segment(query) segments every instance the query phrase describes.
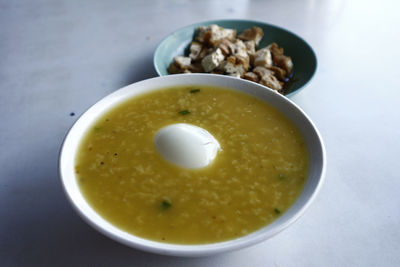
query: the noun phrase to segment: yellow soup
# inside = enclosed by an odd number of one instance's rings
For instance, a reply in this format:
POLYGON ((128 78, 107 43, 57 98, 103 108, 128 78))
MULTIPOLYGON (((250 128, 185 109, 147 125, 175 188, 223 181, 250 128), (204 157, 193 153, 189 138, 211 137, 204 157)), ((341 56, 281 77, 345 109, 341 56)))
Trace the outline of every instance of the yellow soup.
POLYGON ((198 86, 168 88, 152 92, 130 99, 108 112, 92 125, 80 146, 76 161, 76 171, 81 191, 91 206, 106 220, 123 230, 141 237, 157 241, 182 244, 200 244, 224 241, 251 233, 272 222, 292 205, 301 192, 308 172, 308 156, 303 138, 293 124, 274 108, 249 95, 221 88, 198 86), (154 135, 163 127, 175 123, 187 123, 204 128, 218 140, 222 148, 211 165, 200 169, 185 169, 169 163, 158 152, 154 144, 154 135))

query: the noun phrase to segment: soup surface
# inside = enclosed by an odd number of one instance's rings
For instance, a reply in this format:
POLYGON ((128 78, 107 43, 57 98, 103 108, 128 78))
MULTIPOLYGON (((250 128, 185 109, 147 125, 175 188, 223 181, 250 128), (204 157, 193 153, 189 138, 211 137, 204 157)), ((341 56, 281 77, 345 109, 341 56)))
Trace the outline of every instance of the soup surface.
POLYGON ((138 236, 157 241, 182 244, 200 244, 224 241, 251 233, 272 222, 292 205, 303 189, 308 169, 308 157, 304 140, 296 128, 278 111, 261 101, 249 95, 221 88, 198 86, 187 86, 162 89, 133 98, 119 105, 108 112, 93 124, 80 145, 76 160, 76 170, 78 183, 83 194, 91 206, 105 219, 119 228, 138 236), (160 128, 175 123, 189 123, 206 129, 217 139, 222 148, 211 165, 200 169, 185 169, 167 162, 156 150, 153 139, 160 128))

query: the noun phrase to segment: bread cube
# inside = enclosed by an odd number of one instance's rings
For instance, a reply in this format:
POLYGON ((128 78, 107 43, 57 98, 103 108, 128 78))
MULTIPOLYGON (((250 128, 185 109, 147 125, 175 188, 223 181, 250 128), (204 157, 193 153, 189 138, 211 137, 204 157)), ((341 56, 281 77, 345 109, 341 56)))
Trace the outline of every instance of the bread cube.
POLYGON ((221 49, 217 48, 215 51, 210 54, 206 56, 202 59, 201 64, 205 72, 210 72, 214 69, 219 66, 219 64, 223 61, 225 57, 222 53, 221 49))
POLYGON ((250 40, 254 41, 256 46, 258 46, 259 42, 260 42, 264 35, 263 30, 259 27, 254 26, 254 27, 247 29, 245 29, 242 33, 238 35, 238 38, 245 41, 250 41, 250 40))

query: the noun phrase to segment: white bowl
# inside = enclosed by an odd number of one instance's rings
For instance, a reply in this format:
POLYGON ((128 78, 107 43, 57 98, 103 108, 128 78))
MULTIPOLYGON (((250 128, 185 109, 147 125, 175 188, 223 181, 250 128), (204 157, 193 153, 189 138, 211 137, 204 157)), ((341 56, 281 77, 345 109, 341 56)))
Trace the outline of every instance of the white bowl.
POLYGON ((61 149, 59 161, 59 172, 62 184, 66 195, 73 207, 83 219, 100 232, 113 239, 126 245, 142 250, 159 254, 181 256, 202 256, 229 251, 245 247, 265 240, 280 232, 299 218, 315 197, 321 186, 324 177, 326 162, 325 150, 321 136, 311 120, 298 106, 284 96, 258 84, 244 80, 226 76, 205 74, 182 74, 154 78, 135 83, 118 90, 102 99, 85 112, 77 121, 70 130, 65 139, 61 149), (283 214, 273 222, 257 231, 242 237, 232 240, 216 243, 197 245, 186 245, 162 243, 141 238, 121 230, 101 217, 86 201, 79 188, 74 170, 76 154, 81 140, 92 124, 107 111, 127 99, 156 89, 182 85, 212 85, 230 88, 234 90, 242 91, 252 95, 273 106, 283 113, 301 132, 306 142, 310 159, 309 173, 303 191, 295 203, 283 214))

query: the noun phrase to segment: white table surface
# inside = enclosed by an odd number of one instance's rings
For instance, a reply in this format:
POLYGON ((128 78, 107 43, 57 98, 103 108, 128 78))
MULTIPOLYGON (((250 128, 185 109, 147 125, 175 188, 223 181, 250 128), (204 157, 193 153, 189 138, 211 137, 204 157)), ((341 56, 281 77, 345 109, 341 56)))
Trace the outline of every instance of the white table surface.
POLYGON ((310 0, 288 1, 188 1, 184 0, 112 1, 16 1, 0 0, 0 266, 366 266, 400 266, 400 140, 400 74, 399 70, 400 50, 400 5, 398 1, 352 1, 336 0, 324 1, 310 0), (65 134, 79 115, 99 99, 125 85, 156 76, 152 63, 153 53, 158 43, 170 32, 186 25, 205 20, 239 18, 265 21, 288 29, 303 37, 315 49, 318 59, 318 70, 310 84, 292 99, 306 111, 317 125, 326 143, 328 163, 326 180, 321 192, 303 217, 292 226, 272 239, 242 250, 205 258, 183 258, 154 255, 132 249, 108 239, 87 225, 73 211, 62 192, 57 173, 58 152, 65 134))

